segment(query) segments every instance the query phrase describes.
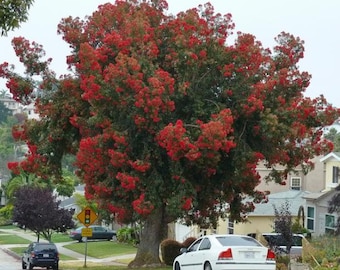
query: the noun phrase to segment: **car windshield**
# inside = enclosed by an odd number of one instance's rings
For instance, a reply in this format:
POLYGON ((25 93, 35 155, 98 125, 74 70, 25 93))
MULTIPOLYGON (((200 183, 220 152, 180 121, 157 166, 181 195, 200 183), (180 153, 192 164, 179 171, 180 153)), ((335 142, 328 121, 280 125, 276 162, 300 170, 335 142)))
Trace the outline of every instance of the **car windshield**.
POLYGON ((226 237, 216 237, 217 240, 224 246, 260 246, 262 245, 255 240, 255 239, 248 237, 228 237, 224 236, 226 237))

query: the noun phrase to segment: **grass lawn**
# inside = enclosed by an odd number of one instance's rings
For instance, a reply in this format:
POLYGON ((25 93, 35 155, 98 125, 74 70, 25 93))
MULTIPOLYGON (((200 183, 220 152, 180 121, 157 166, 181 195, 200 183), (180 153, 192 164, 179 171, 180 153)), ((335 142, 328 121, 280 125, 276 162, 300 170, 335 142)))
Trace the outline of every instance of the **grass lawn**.
POLYGON ((30 242, 30 241, 19 236, 15 235, 7 234, 2 234, 4 235, 0 235, 0 245, 9 244, 29 244, 30 242))
MULTIPOLYGON (((132 254, 136 252, 137 250, 133 245, 121 243, 110 241, 88 241, 87 246, 87 255, 91 257, 98 258, 102 258, 119 255, 128 254, 132 254)), ((86 253, 85 252, 85 243, 74 243, 70 244, 64 245, 64 247, 82 254, 86 253)))
POLYGON ((69 236, 67 233, 53 233, 52 236, 52 242, 57 243, 69 242, 73 241, 69 236))
POLYGON ((3 228, 4 230, 9 229, 19 229, 17 226, 13 225, 3 225, 5 226, 0 226, 1 231, 3 228))

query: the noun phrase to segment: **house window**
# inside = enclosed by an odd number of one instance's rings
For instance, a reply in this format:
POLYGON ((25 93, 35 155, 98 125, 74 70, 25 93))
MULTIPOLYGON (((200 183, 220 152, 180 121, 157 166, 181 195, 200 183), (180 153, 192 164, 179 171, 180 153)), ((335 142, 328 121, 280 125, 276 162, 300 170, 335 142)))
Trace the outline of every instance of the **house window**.
POLYGON ((330 215, 326 214, 325 217, 325 233, 331 233, 333 234, 335 230, 335 217, 332 215, 330 215))
POLYGON ((291 180, 291 189, 294 190, 301 190, 301 178, 299 177, 292 177, 291 180))
POLYGON ((332 183, 338 183, 339 173, 339 167, 335 166, 333 166, 333 172, 332 179, 332 183))
POLYGON ((315 214, 315 208, 313 207, 307 207, 307 229, 312 231, 314 230, 315 214))
POLYGON ((228 233, 230 234, 234 234, 234 221, 229 219, 228 224, 228 233))

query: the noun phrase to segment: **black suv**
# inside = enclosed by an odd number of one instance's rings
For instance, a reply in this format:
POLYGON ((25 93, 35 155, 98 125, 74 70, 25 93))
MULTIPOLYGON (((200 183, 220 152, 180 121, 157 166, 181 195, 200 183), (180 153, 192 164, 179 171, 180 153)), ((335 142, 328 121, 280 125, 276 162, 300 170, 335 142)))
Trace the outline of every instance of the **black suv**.
POLYGON ((51 268, 55 270, 58 270, 59 260, 59 254, 56 245, 52 243, 51 243, 32 242, 24 252, 22 258, 22 268, 32 270, 34 266, 39 267, 44 267, 51 268))

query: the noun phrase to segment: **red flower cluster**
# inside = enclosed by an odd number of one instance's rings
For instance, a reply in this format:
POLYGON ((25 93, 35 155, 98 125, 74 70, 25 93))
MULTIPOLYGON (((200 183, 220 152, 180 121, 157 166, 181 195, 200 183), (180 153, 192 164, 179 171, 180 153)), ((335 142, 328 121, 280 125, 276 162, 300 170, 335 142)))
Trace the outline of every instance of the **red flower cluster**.
POLYGON ((132 203, 133 208, 138 214, 142 216, 146 216, 150 214, 154 208, 150 201, 145 201, 145 194, 141 194, 138 199, 134 200, 132 203))
POLYGON ((135 190, 136 186, 136 184, 140 181, 139 177, 129 175, 128 173, 124 173, 118 172, 116 176, 116 180, 117 179, 120 181, 121 185, 124 189, 129 190, 127 191, 135 190))

